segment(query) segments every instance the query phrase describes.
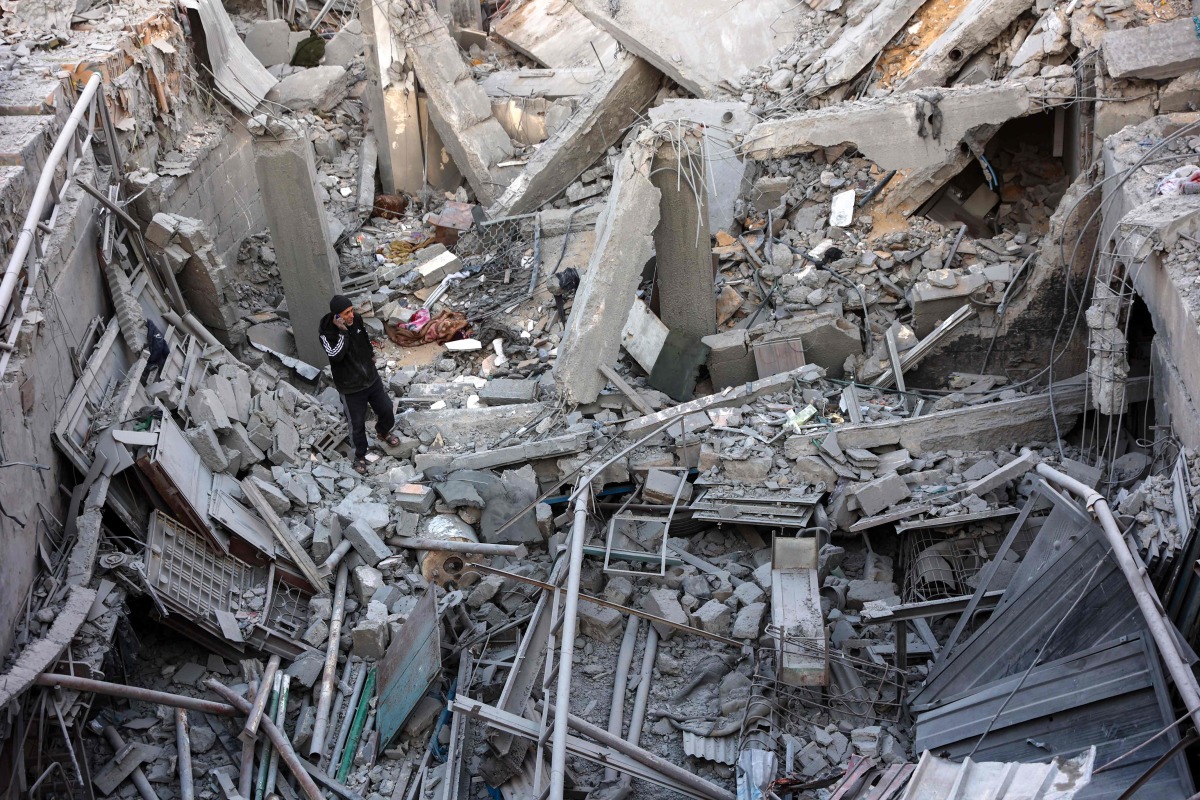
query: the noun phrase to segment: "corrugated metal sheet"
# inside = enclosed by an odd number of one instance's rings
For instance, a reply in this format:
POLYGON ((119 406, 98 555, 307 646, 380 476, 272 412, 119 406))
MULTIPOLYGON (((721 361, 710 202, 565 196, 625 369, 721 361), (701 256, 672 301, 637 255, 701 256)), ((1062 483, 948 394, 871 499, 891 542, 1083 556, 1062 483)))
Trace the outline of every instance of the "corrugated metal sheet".
POLYGON ((703 737, 687 731, 683 731, 683 749, 686 755, 733 766, 736 762, 738 751, 736 736, 714 737, 703 737))
MULTIPOLYGON (((992 617, 949 657, 914 699, 916 750, 928 749, 951 758, 972 756, 998 762, 1039 762, 1052 757, 1071 758, 1094 746, 1101 765, 1141 744, 1171 724, 1175 718, 1160 665, 1133 595, 1111 558, 1101 531, 1071 502, 1055 496, 1055 505, 992 617)), ((1175 728, 1099 776, 1076 794, 1079 799, 1116 798, 1180 739, 1175 728)), ((1195 789, 1183 755, 1170 760, 1134 797, 1147 800, 1190 797, 1195 789)))
POLYGON ((1048 764, 976 762, 968 758, 960 764, 925 752, 910 780, 901 800, 1017 800, 1071 800, 1090 783, 1096 752, 1092 749, 1063 764, 1057 759, 1048 764))

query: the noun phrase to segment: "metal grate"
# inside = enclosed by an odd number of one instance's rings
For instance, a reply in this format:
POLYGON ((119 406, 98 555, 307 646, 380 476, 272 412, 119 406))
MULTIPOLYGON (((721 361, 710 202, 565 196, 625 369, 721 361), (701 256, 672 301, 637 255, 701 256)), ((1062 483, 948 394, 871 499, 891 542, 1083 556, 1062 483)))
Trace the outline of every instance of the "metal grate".
POLYGON ((903 562, 905 566, 902 596, 905 603, 920 602, 972 594, 975 590, 974 579, 999 550, 1003 536, 993 533, 975 534, 965 530, 950 532, 927 529, 914 529, 906 532, 901 549, 903 562))
POLYGON ((148 579, 155 592, 202 619, 211 619, 216 611, 232 611, 231 597, 245 586, 248 577, 246 567, 236 560, 218 552, 204 538, 162 513, 155 510, 152 514, 148 533, 147 562, 148 579))

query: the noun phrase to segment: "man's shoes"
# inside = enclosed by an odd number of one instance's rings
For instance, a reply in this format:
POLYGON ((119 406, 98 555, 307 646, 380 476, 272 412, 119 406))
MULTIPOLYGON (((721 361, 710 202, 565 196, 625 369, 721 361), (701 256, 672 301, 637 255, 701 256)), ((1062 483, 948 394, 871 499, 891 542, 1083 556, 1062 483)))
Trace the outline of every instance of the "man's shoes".
POLYGON ((364 457, 353 461, 352 466, 355 471, 361 475, 366 476, 368 473, 368 463, 364 457))
POLYGON ((400 439, 394 434, 388 433, 383 439, 386 444, 390 447, 399 447, 401 443, 400 439))

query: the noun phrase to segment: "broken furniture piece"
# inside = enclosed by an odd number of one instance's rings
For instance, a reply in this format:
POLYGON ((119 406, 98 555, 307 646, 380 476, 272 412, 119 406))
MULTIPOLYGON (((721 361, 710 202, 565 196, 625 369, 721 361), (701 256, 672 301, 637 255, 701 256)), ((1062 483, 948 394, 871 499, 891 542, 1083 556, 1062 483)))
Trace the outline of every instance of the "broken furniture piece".
POLYGON ((823 686, 829 683, 829 662, 818 576, 819 538, 799 538, 776 536, 772 548, 771 602, 773 632, 779 661, 779 679, 784 683, 795 686, 823 686))

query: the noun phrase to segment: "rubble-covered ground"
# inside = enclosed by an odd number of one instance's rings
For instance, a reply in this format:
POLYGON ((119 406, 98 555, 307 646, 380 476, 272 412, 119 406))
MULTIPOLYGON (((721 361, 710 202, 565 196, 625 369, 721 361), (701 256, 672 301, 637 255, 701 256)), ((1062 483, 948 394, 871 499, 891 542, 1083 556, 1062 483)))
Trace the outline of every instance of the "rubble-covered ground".
MULTIPOLYGON (((1186 114, 1174 130, 1132 134, 1121 173, 1103 143, 1127 125, 1195 107, 1200 61, 1175 40, 1141 42, 1191 20, 1178 2, 854 2, 662 4, 578 2, 225 5, 88 7, 27 0, 0 5, 0 95, 13 88, 8 121, 94 59, 126 164, 102 163, 92 179, 118 199, 100 241, 113 311, 108 344, 77 364, 75 398, 56 444, 85 487, 49 534, 0 678, 8 708, 0 773, 14 797, 38 794, 149 797, 544 798, 560 778, 571 797, 866 797, 865 775, 917 787, 942 753, 961 759, 972 746, 923 747, 941 712, 973 701, 971 680, 930 700, 973 634, 1004 615, 1047 572, 1026 554, 1070 551, 1085 533, 1064 531, 1058 512, 1087 527, 1101 495, 1120 526, 1126 579, 1195 645, 1190 597, 1196 457, 1168 417, 1153 347, 1167 347, 1135 285, 1148 253, 1175 282, 1184 320, 1197 310, 1188 289, 1200 238, 1105 221, 1133 175, 1164 204, 1189 202, 1200 143, 1186 114), (342 399, 325 364, 305 362, 317 322, 292 311, 328 286, 350 295, 375 344, 375 365, 397 411, 397 448, 372 435, 366 475, 353 471, 342 399), (189 756, 180 751, 173 704, 228 698, 214 682, 261 705, 320 787, 238 709, 191 711, 189 756), (299 130, 304 155, 295 175, 251 174, 260 143, 285 139, 299 130), (312 187, 314 204, 277 208, 246 186, 274 181, 312 187), (553 776, 557 708, 573 714, 564 776, 553 776), (147 368, 146 321, 167 333, 165 364, 147 368), (54 673, 174 694, 123 698, 112 687, 73 685, 54 673), (1046 471, 1065 474, 1098 495, 1072 498, 1046 471), (297 253, 288 238, 311 228, 318 253, 297 253), (571 647, 570 680, 556 682, 571 647)), ((976 760, 1099 766, 1149 738, 1145 768, 1180 738, 1150 738, 1178 715, 1164 673, 1187 703, 1171 661, 1146 645, 1155 716, 1054 738, 1030 728, 1027 752, 976 760)), ((1052 663, 1032 621, 1028 641, 995 657, 1004 680, 1052 663)), ((1180 758, 1137 797, 1190 797, 1193 779, 1180 758)), ((1091 767, 1059 796, 1105 796, 1091 767)))

